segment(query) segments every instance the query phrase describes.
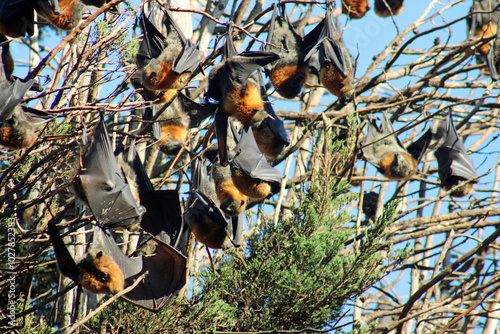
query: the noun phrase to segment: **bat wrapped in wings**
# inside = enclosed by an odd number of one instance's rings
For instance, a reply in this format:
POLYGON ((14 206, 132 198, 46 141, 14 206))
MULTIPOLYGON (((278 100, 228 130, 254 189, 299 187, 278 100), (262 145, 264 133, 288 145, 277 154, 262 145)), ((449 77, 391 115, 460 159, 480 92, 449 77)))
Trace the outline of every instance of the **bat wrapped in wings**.
POLYGON ((75 261, 69 252, 53 220, 48 223, 48 229, 60 271, 63 275, 68 277, 87 290, 93 293, 116 294, 134 283, 143 273, 148 273, 136 287, 121 298, 130 303, 151 311, 157 311, 181 288, 186 284, 186 258, 176 250, 159 240, 155 240, 156 245, 155 254, 149 256, 145 255, 134 257, 130 257, 124 254, 109 232, 96 225, 90 242, 83 257, 75 261))
MULTIPOLYGON (((487 55, 486 60, 490 75, 493 80, 496 81, 499 79, 500 63, 500 31, 497 29, 495 39, 493 40, 493 44, 490 48, 487 55)), ((500 6, 495 7, 495 12, 498 19, 496 23, 497 27, 500 20, 500 16, 499 14, 500 10, 500 6)))
POLYGON ((169 102, 177 92, 176 90, 183 88, 187 83, 192 73, 199 67, 204 56, 202 52, 188 39, 184 35, 174 20, 168 8, 164 8, 164 18, 163 23, 168 33, 165 37, 144 13, 141 14, 141 26, 144 36, 139 48, 136 58, 138 69, 134 77, 133 82, 136 88, 144 87, 147 91, 143 93, 144 99, 153 100, 160 98, 160 102, 169 102))
POLYGON ((380 129, 373 118, 369 114, 368 132, 366 137, 363 142, 363 148, 362 150, 364 158, 378 169, 378 171, 391 180, 404 180, 409 178, 416 172, 417 166, 417 162, 413 157, 402 145, 394 133, 391 123, 384 112, 380 129))
POLYGON ((233 151, 234 155, 230 163, 232 180, 237 189, 245 195, 252 198, 266 198, 276 193, 280 190, 283 177, 280 172, 271 166, 267 161, 266 157, 260 152, 252 132, 249 128, 244 128, 241 137, 233 151))
POLYGON ((319 40, 306 56, 306 60, 319 74, 322 85, 332 93, 339 98, 349 97, 353 95, 355 90, 352 70, 352 66, 349 53, 344 44, 341 36, 336 27, 334 20, 334 1, 327 0, 326 5, 326 10, 325 19, 317 25, 323 28, 319 40), (316 52, 318 56, 317 62, 311 62, 316 52))
POLYGON ((140 206, 138 198, 133 195, 129 185, 129 181, 123 168, 120 169, 115 158, 107 130, 105 126, 102 116, 96 128, 93 141, 82 160, 82 169, 79 174, 75 179, 74 188, 76 194, 90 209, 94 216, 103 226, 112 228, 117 227, 133 226, 139 223, 141 216, 145 211, 144 207, 140 206))
POLYGON ((251 51, 238 54, 234 45, 232 37, 232 23, 229 23, 228 29, 223 49, 224 53, 223 61, 215 66, 210 72, 207 96, 216 100, 219 102, 219 107, 215 115, 215 120, 220 156, 220 162, 222 166, 227 166, 228 162, 226 143, 227 133, 228 117, 231 116, 235 118, 243 124, 249 126, 257 126, 267 117, 260 89, 259 80, 254 73, 259 68, 279 59, 280 56, 272 52, 258 51, 251 51))
MULTIPOLYGON (((469 38, 483 39, 495 35, 497 31, 498 11, 494 10, 498 3, 496 0, 474 0, 470 12, 474 12, 471 16, 467 18, 467 23, 469 38)), ((476 61, 479 65, 485 63, 487 55, 491 47, 491 43, 486 43, 475 49, 476 53, 476 61)))

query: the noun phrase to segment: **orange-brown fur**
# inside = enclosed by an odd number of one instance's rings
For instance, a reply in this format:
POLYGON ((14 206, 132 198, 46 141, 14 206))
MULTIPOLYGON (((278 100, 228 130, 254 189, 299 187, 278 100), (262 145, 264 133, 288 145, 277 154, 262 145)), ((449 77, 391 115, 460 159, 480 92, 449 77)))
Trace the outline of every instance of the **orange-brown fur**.
POLYGON ((78 4, 79 0, 59 0, 59 6, 61 10, 61 15, 55 15, 53 11, 47 12, 39 12, 44 17, 53 25, 63 30, 70 30, 74 28, 79 22, 79 20, 74 20, 74 16, 75 6, 78 4))
POLYGON ((301 67, 295 66, 284 66, 280 68, 273 69, 270 74, 270 79, 272 83, 273 87, 275 87, 279 94, 286 98, 291 99, 296 97, 290 94, 286 94, 283 89, 289 79, 290 79, 297 75, 302 74, 304 77, 304 82, 308 81, 307 80, 308 74, 306 68, 301 67))
POLYGON ((144 72, 145 76, 144 84, 146 88, 156 90, 160 90, 179 89, 184 87, 188 82, 190 76, 190 72, 180 74, 175 74, 172 70, 172 64, 165 62, 159 62, 160 66, 153 66, 151 63, 150 66, 144 68, 144 72))
POLYGON ((240 192, 240 190, 236 187, 231 179, 225 180, 218 184, 216 188, 216 193, 219 200, 221 203, 229 197, 234 200, 239 202, 243 202, 246 204, 241 205, 239 212, 236 214, 239 214, 245 210, 246 206, 247 196, 240 192))
POLYGON ((410 173, 405 176, 397 176, 392 174, 391 169, 391 165, 395 158, 395 154, 391 153, 386 155, 380 160, 379 165, 379 169, 382 174, 386 177, 392 180, 403 180, 408 178, 415 174, 416 170, 417 164, 414 158, 410 154, 404 153, 400 154, 411 164, 411 169, 410 173))
POLYGON ((164 92, 158 99, 153 102, 155 104, 168 103, 172 101, 177 94, 177 92, 180 90, 176 89, 169 89, 165 91, 164 92))
MULTIPOLYGON (((481 26, 481 27, 477 29, 475 33, 475 37, 479 38, 483 38, 491 36, 495 34, 496 34, 497 28, 496 24, 492 22, 489 23, 489 24, 481 26)), ((478 48, 478 52, 483 56, 487 56, 489 50, 492 44, 488 43, 478 48)))
POLYGON ((444 189, 447 191, 452 190, 450 189, 455 188, 450 194, 450 196, 455 197, 463 197, 467 195, 472 191, 474 187, 474 183, 469 182, 469 183, 456 187, 459 184, 448 185, 450 184, 444 185, 444 189))
POLYGON ((320 79, 323 86, 329 90, 333 94, 339 98, 350 96, 354 93, 354 88, 352 76, 352 71, 349 71, 348 77, 344 78, 341 75, 332 64, 327 64, 320 72, 320 79))
POLYGON ((275 158, 280 152, 276 142, 277 138, 267 126, 262 128, 254 128, 252 129, 256 141, 260 151, 268 157, 275 158))
POLYGON ((3 126, 5 127, 0 127, 0 144, 12 150, 17 150, 30 147, 33 145, 36 139, 35 133, 29 133, 29 131, 24 135, 20 135, 17 130, 13 130, 13 128, 8 126, 3 126))
POLYGON ((80 283, 84 288, 93 293, 114 294, 124 289, 124 278, 121 270, 115 262, 109 256, 103 255, 103 256, 94 258, 93 261, 95 268, 107 274, 109 278, 107 282, 102 282, 90 272, 80 269, 80 283))
POLYGON ((247 82, 245 89, 240 88, 236 88, 224 99, 223 108, 224 111, 237 119, 244 125, 256 125, 260 124, 266 115, 263 109, 264 105, 260 91, 258 87, 252 83, 247 82))
POLYGON ((204 244, 210 248, 217 249, 226 249, 229 243, 229 238, 227 237, 227 233, 224 227, 218 224, 211 219, 206 216, 202 216, 203 222, 197 222, 191 227, 193 233, 196 237, 197 241, 204 244))
POLYGON ((348 15, 350 18, 355 19, 359 19, 363 17, 370 8, 367 0, 342 0, 342 13, 348 15))
POLYGON ((160 147, 165 145, 168 141, 172 140, 176 140, 181 142, 185 141, 187 137, 188 129, 182 126, 173 124, 161 124, 161 132, 162 138, 157 142, 160 147))
POLYGON ((259 199, 267 197, 271 192, 271 185, 267 182, 257 179, 252 178, 239 169, 234 169, 236 170, 232 170, 232 180, 234 184, 238 189, 241 193, 251 198, 259 199))

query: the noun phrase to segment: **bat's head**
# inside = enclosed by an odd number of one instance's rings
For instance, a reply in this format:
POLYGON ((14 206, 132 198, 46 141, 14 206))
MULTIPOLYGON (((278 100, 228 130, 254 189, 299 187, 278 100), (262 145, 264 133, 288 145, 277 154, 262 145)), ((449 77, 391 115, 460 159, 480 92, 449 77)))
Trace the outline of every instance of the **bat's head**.
POLYGON ((181 73, 176 73, 172 70, 173 66, 173 62, 155 59, 152 59, 147 66, 144 67, 142 71, 142 78, 144 86, 148 89, 155 90, 160 90, 179 89, 184 87, 188 83, 190 76, 190 72, 181 73))
POLYGON ((389 168, 390 172, 390 178, 398 180, 406 179, 410 177, 415 174, 417 165, 416 162, 410 154, 404 153, 395 153, 389 168))
POLYGON ((245 210, 247 201, 242 199, 233 198, 229 196, 222 201, 221 202, 220 207, 222 211, 226 214, 230 216, 237 216, 243 212, 245 210))
POLYGON ((81 285, 86 289, 94 293, 114 294, 124 289, 124 278, 122 270, 110 256, 105 254, 104 250, 98 250, 90 248, 84 259, 78 264, 80 273, 79 274, 79 280, 81 285))
POLYGON ((0 144, 12 150, 17 150, 29 147, 33 145, 37 137, 36 134, 36 128, 28 121, 22 117, 21 112, 16 111, 10 118, 0 123, 0 144))
POLYGON ((163 153, 170 156, 176 156, 184 145, 187 137, 188 131, 187 126, 179 124, 172 124, 169 122, 162 122, 160 126, 161 130, 161 137, 157 144, 160 148, 163 153))
POLYGON ((296 65, 291 66, 285 66, 273 69, 270 74, 270 78, 273 85, 280 95, 288 99, 292 99, 299 95, 302 89, 304 83, 307 79, 307 69, 304 67, 300 67, 296 65))
POLYGON ((257 127, 252 128, 254 135, 256 141, 260 151, 264 154, 269 158, 273 158, 280 154, 283 150, 287 143, 274 133, 273 133, 266 120, 257 127))
POLYGON ((462 197, 466 196, 472 191, 474 187, 474 183, 472 182, 465 183, 467 180, 461 177, 455 176, 450 176, 442 186, 447 191, 453 189, 451 193, 450 192, 450 196, 455 197, 462 197))
POLYGON ((198 241, 206 245, 210 248, 217 249, 224 249, 228 247, 230 241, 228 237, 227 230, 227 223, 225 220, 223 225, 221 222, 214 221, 210 216, 206 215, 201 215, 195 223, 190 225, 192 231, 198 241))

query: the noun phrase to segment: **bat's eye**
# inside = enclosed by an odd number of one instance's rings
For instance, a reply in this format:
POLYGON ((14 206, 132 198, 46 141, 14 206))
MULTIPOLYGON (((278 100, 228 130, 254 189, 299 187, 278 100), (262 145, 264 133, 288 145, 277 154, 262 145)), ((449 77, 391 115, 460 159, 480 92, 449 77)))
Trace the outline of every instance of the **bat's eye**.
POLYGON ((101 251, 100 251, 96 254, 96 258, 101 258, 103 256, 103 252, 101 251))
POLYGON ((240 203, 241 206, 244 206, 245 205, 245 201, 243 199, 240 203))

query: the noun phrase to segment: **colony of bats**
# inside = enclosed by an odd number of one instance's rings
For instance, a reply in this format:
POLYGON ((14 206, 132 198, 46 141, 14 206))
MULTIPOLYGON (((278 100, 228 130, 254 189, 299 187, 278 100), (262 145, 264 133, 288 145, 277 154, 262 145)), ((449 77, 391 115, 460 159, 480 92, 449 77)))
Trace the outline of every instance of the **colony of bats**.
MULTIPOLYGON (((71 182, 71 191, 93 216, 95 222, 93 235, 83 258, 73 259, 63 241, 59 224, 64 217, 56 214, 48 223, 48 230, 61 273, 92 293, 114 294, 124 289, 143 273, 148 273, 135 289, 123 296, 124 300, 150 310, 159 310, 172 295, 186 284, 186 257, 177 250, 181 234, 187 229, 194 233, 197 241, 213 249, 241 246, 244 215, 250 200, 268 198, 280 192, 283 176, 272 164, 290 142, 283 120, 275 112, 268 96, 273 89, 283 99, 295 99, 315 80, 343 103, 356 100, 356 83, 350 51, 345 46, 334 16, 335 3, 327 0, 323 7, 325 17, 305 34, 296 30, 287 15, 287 6, 282 3, 273 3, 266 41, 259 51, 238 51, 233 40, 239 31, 231 21, 227 23, 220 57, 207 69, 208 87, 202 101, 192 101, 187 87, 194 74, 201 72, 206 55, 181 32, 167 6, 158 7, 162 18, 143 10, 138 17, 142 35, 135 60, 136 70, 129 80, 145 106, 143 114, 144 126, 150 128, 150 142, 157 146, 166 157, 173 158, 181 151, 189 138, 190 129, 206 124, 213 124, 206 136, 216 135, 216 145, 208 137, 194 162, 190 195, 186 205, 181 205, 177 191, 155 189, 136 151, 135 139, 124 136, 125 147, 114 151, 105 121, 109 113, 103 107, 98 114, 99 119, 82 139, 85 152, 75 168, 80 171, 71 182), (140 229, 149 234, 155 248, 154 255, 125 255, 118 246, 111 231, 124 228, 140 229)), ((24 80, 14 77, 14 62, 9 50, 11 39, 33 34, 34 25, 43 20, 59 29, 70 30, 79 24, 84 12, 106 3, 98 0, 7 0, 0 4, 1 61, 0 74, 0 143, 8 155, 43 143, 37 141, 42 125, 57 121, 63 114, 30 108, 22 102, 28 91, 44 89, 32 79, 24 80)), ((360 156, 374 166, 385 177, 391 180, 408 180, 417 173, 420 160, 429 149, 435 152, 441 186, 453 196, 461 197, 469 194, 479 179, 455 128, 451 111, 437 118, 424 134, 407 147, 403 146, 394 132, 389 116, 384 112, 381 119, 367 115, 367 133, 360 143, 360 156)), ((499 16, 494 5, 487 1, 476 1, 472 10, 485 12, 472 15, 469 21, 470 37, 479 38, 497 35, 493 41, 478 50, 478 62, 486 62, 492 78, 498 80, 500 36, 496 28, 499 16)), ((353 19, 361 19, 370 8, 367 1, 342 0, 342 12, 353 19)), ((374 10, 382 18, 403 12, 403 1, 375 0, 374 10)))

